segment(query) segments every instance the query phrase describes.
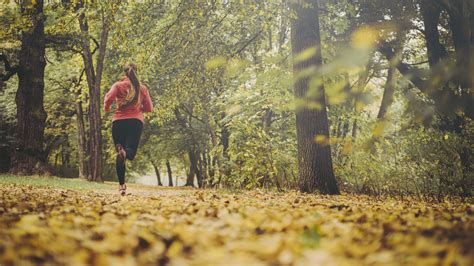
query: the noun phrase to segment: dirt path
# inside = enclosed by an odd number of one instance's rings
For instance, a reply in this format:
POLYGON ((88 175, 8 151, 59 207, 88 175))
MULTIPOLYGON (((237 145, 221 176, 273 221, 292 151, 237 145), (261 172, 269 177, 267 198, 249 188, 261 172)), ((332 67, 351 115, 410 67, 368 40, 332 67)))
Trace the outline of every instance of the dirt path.
MULTIPOLYGON (((194 193, 199 190, 189 187, 171 187, 155 186, 136 184, 132 184, 127 184, 127 196, 157 197, 177 195, 190 194, 194 193)), ((107 182, 107 184, 110 184, 110 188, 104 190, 104 192, 111 194, 119 194, 118 189, 118 184, 111 182, 107 182)))

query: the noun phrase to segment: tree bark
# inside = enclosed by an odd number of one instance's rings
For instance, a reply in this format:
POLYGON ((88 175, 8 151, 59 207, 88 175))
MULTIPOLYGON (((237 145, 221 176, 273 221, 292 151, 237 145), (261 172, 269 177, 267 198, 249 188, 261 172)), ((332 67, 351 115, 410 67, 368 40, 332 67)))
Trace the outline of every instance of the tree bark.
POLYGON ((169 160, 166 160, 166 164, 168 175, 168 179, 169 183, 168 186, 172 187, 173 185, 172 172, 169 160))
POLYGON ((46 165, 43 154, 44 131, 47 114, 44 109, 43 103, 44 97, 44 72, 46 64, 45 57, 45 39, 44 28, 45 16, 43 12, 43 1, 39 0, 34 2, 28 1, 22 1, 21 8, 22 17, 28 18, 32 26, 22 32, 22 40, 21 49, 19 55, 19 64, 18 75, 19 83, 16 95, 17 115, 17 124, 15 140, 15 147, 12 156, 11 167, 10 172, 17 174, 41 174, 47 171, 46 165))
MULTIPOLYGON (((294 88, 295 94, 297 98, 314 101, 320 104, 321 108, 317 110, 305 107, 300 107, 296 113, 297 140, 299 176, 299 187, 301 192, 314 192, 317 190, 324 194, 340 194, 333 171, 330 145, 326 143, 322 144, 315 143, 315 136, 322 135, 329 140, 328 121, 324 88, 321 84, 318 89, 318 96, 309 98, 307 95, 309 89, 310 77, 300 77, 295 81, 294 88)), ((300 72, 310 67, 317 67, 322 65, 318 8, 318 0, 305 1, 312 7, 304 7, 299 4, 294 4, 292 8, 296 11, 297 19, 292 21, 291 36, 292 52, 294 57, 309 48, 318 48, 317 53, 304 61, 294 63, 293 68, 294 76, 297 78, 300 72)))

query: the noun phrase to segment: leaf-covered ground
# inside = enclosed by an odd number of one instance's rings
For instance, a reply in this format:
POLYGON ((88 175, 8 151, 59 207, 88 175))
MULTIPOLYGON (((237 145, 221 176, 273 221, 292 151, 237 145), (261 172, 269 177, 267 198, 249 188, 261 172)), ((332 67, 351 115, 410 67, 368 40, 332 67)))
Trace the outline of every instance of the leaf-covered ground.
POLYGON ((179 190, 132 186, 132 195, 120 198, 110 186, 100 190, 72 189, 6 182, 0 182, 0 265, 23 265, 45 263, 53 264, 140 265, 154 264, 187 265, 317 265, 474 265, 474 206, 468 203, 450 202, 439 204, 430 204, 417 201, 401 201, 392 199, 355 196, 328 197, 295 193, 271 193, 260 191, 232 193, 222 191, 194 190, 179 190))

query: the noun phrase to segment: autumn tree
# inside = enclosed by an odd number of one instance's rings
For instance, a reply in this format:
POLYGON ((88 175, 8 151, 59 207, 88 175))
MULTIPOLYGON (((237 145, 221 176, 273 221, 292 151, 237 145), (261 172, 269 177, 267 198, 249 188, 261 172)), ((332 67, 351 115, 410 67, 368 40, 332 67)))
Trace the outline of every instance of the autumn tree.
POLYGON ((307 105, 299 106, 296 115, 296 122, 298 150, 299 180, 300 190, 304 192, 313 192, 317 190, 325 194, 338 194, 339 191, 333 171, 332 165, 331 150, 328 142, 329 136, 327 112, 324 88, 322 84, 315 85, 313 76, 316 71, 312 71, 312 75, 305 74, 308 70, 313 70, 322 65, 321 46, 318 11, 318 0, 307 1, 310 7, 295 4, 293 7, 296 13, 297 18, 292 22, 291 35, 292 52, 294 57, 294 64, 293 68, 295 79, 294 89, 296 97, 304 101, 316 103, 317 108, 307 105), (316 143, 315 139, 321 140, 316 143), (309 53, 309 57, 305 55, 309 53))
POLYGON ((118 7, 116 4, 107 2, 101 3, 104 5, 99 10, 101 13, 101 27, 99 39, 96 43, 98 50, 98 54, 94 64, 93 50, 91 47, 91 34, 89 30, 88 18, 86 14, 86 9, 81 1, 81 7, 78 19, 80 30, 83 35, 83 39, 81 43, 81 54, 83 59, 86 78, 89 89, 89 156, 89 180, 98 181, 102 181, 102 149, 101 118, 101 85, 108 37, 114 14, 118 7))
POLYGON ((43 155, 43 147, 45 120, 47 115, 43 107, 44 91, 44 70, 46 65, 45 54, 45 49, 46 45, 44 28, 45 20, 45 16, 43 12, 43 0, 37 1, 22 1, 21 6, 21 13, 22 17, 28 20, 29 24, 26 28, 22 30, 21 39, 21 48, 19 54, 19 62, 17 74, 19 83, 16 95, 17 117, 17 121, 14 150, 12 155, 11 170, 12 173, 23 174, 44 173, 46 171, 45 162, 43 155))

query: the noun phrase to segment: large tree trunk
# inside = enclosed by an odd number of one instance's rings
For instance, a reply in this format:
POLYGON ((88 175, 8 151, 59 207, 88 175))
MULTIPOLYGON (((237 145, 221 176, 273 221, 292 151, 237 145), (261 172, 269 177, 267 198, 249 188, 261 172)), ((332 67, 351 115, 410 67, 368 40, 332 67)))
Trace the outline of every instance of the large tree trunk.
MULTIPOLYGON (((84 119, 82 101, 78 100, 80 101, 76 101, 75 109, 76 111, 77 135, 77 139, 78 147, 77 146, 78 154, 79 178, 89 179, 88 158, 86 154, 87 148, 86 135, 84 119)), ((75 94, 79 99, 81 92, 80 90, 75 94)))
MULTIPOLYGON (((431 72, 435 80, 441 77, 448 76, 437 83, 433 84, 428 80, 424 82, 412 79, 412 82, 422 91, 428 94, 433 99, 442 119, 440 125, 441 129, 457 133, 461 133, 467 121, 464 115, 459 115, 461 109, 466 116, 473 120, 474 116, 474 95, 472 91, 474 84, 474 45, 474 6, 465 0, 435 1, 422 0, 420 5, 422 13, 425 30, 425 38, 431 72), (449 60, 442 64, 442 60, 449 58, 446 50, 440 42, 439 37, 439 17, 443 8, 446 10, 449 16, 449 25, 455 50, 456 67, 450 71, 446 71, 445 65, 452 67, 449 60), (449 85, 449 81, 457 87, 456 91, 449 85), (445 73, 453 73, 446 75, 445 73)), ((464 171, 464 175, 463 179, 468 180, 469 176, 471 172, 470 159, 472 155, 468 148, 463 148, 460 152, 460 158, 464 171)), ((402 63, 397 66, 402 71, 409 73, 410 68, 402 63)), ((470 196, 470 191, 462 187, 464 196, 470 196)), ((390 56, 389 50, 384 53, 390 56)))
POLYGON ((22 1, 21 8, 22 16, 31 22, 31 26, 22 32, 22 43, 19 55, 19 66, 18 75, 19 83, 16 95, 17 115, 17 126, 15 140, 15 150, 14 148, 11 164, 11 172, 17 174, 31 174, 35 173, 40 174, 46 172, 46 165, 43 154, 44 128, 47 115, 43 107, 44 91, 44 70, 46 65, 45 58, 45 43, 44 28, 45 16, 43 12, 43 0, 33 1, 22 1))
MULTIPOLYGON (((472 115, 474 112, 474 95, 473 91, 474 87, 474 31, 474 2, 466 0, 452 0, 447 3, 445 2, 446 8, 449 15, 449 26, 451 30, 453 42, 456 54, 456 65, 455 74, 453 78, 453 82, 458 85, 461 91, 461 96, 470 100, 466 113, 472 115)), ((461 187, 463 191, 463 196, 471 196, 471 192, 467 186, 469 178, 472 178, 472 169, 471 162, 472 153, 467 144, 459 153, 463 170, 463 181, 461 187)), ((468 122, 464 117, 458 117, 459 124, 454 123, 453 127, 457 132, 461 132, 466 126, 468 122)))
MULTIPOLYGON (((470 19, 470 47, 471 65, 471 73, 473 73, 474 65, 474 5, 471 6, 470 19)), ((470 75, 470 88, 473 88, 474 86, 474 75, 470 75)))
POLYGON ((168 175, 168 182, 169 182, 168 184, 171 188, 173 185, 172 172, 169 160, 166 160, 166 164, 168 175))
POLYGON ((436 66, 440 61, 448 57, 448 55, 444 47, 439 40, 439 33, 438 26, 440 15, 442 11, 441 6, 433 0, 422 0, 420 4, 421 14, 422 14, 425 31, 426 46, 427 48, 429 65, 432 67, 436 66))
POLYGON ((456 73, 455 78, 456 82, 462 89, 467 91, 470 85, 472 85, 471 81, 474 68, 474 58, 471 52, 471 36, 473 33, 471 31, 471 17, 474 12, 474 3, 471 8, 468 0, 451 0, 447 5, 447 11, 449 15, 449 24, 456 53, 456 73))
POLYGON ((90 130, 89 134, 90 168, 90 176, 89 180, 100 182, 102 181, 101 172, 102 155, 101 140, 101 116, 100 112, 101 108, 100 89, 102 75, 103 65, 105 58, 105 54, 108 37, 109 27, 109 20, 104 17, 102 23, 102 29, 100 37, 99 50, 96 69, 94 69, 93 60, 93 56, 90 48, 89 35, 89 30, 85 13, 81 13, 79 17, 79 25, 84 38, 82 42, 82 54, 89 91, 89 120, 90 130))
MULTIPOLYGON (((338 194, 339 191, 332 167, 331 149, 328 143, 322 143, 318 144, 314 141, 316 136, 321 135, 329 139, 328 124, 324 87, 322 85, 318 88, 319 92, 317 97, 308 98, 307 93, 309 89, 310 77, 300 77, 295 81, 294 88, 296 97, 300 99, 307 99, 319 103, 321 107, 318 111, 313 108, 301 107, 296 111, 296 119, 298 151, 299 181, 299 187, 302 192, 313 192, 317 190, 325 194, 338 194)), ((294 4, 293 8, 296 11, 297 19, 293 20, 291 32, 292 53, 295 56, 309 48, 318 48, 317 53, 309 58, 300 62, 295 62, 293 68, 295 78, 304 70, 310 67, 317 67, 322 64, 319 23, 318 6, 318 0, 305 1, 310 4, 310 7, 304 7, 300 4, 294 4)))

